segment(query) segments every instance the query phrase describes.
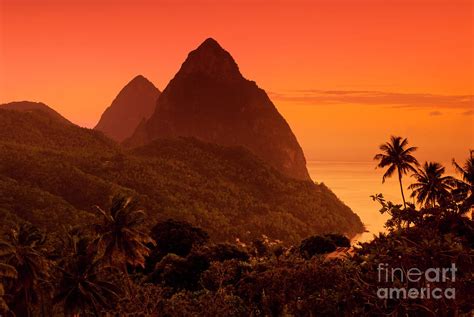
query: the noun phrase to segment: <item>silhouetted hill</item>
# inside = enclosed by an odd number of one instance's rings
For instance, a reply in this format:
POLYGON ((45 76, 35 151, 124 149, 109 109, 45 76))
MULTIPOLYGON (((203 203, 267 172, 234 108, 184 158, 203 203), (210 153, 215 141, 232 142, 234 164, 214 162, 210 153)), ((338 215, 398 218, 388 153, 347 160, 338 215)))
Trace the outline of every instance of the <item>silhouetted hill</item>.
POLYGON ((79 127, 70 123, 64 124, 64 120, 59 120, 54 116, 42 110, 21 111, 15 110, 5 110, 0 106, 0 142, 6 143, 19 144, 63 150, 74 149, 82 151, 98 150, 103 151, 109 148, 114 148, 118 147, 113 141, 104 136, 101 132, 79 127))
POLYGON ((89 213, 95 205, 106 206, 111 196, 120 193, 137 197, 148 214, 147 223, 151 227, 157 220, 171 218, 188 221, 207 230, 215 241, 232 241, 237 237, 247 241, 264 234, 288 242, 297 242, 309 235, 328 232, 339 232, 353 235, 364 230, 360 219, 325 186, 286 177, 242 147, 226 147, 191 139, 161 139, 127 152, 97 131, 61 124, 40 113, 25 113, 7 110, 0 110, 0 210, 1 216, 10 221, 26 220, 51 230, 59 230, 63 225, 89 221, 89 213))
POLYGON ((73 124, 57 112, 45 104, 40 102, 22 101, 13 102, 2 104, 0 105, 0 109, 9 110, 15 110, 25 112, 31 112, 40 111, 47 114, 52 118, 64 123, 69 124, 73 124))
POLYGON ((306 162, 303 152, 285 119, 281 116, 265 92, 252 81, 246 80, 241 74, 237 65, 229 53, 224 50, 214 39, 207 39, 195 50, 190 53, 178 72, 165 89, 158 99, 156 110, 150 119, 139 127, 132 137, 125 143, 131 146, 143 145, 155 139, 185 136, 195 137, 208 142, 232 146, 244 146, 281 172, 289 176, 300 179, 310 179, 306 167, 306 162))
POLYGON ((129 82, 119 93, 110 106, 106 109, 97 125, 95 129, 103 132, 111 138, 119 142, 131 136, 139 124, 144 120, 148 119, 153 114, 160 91, 147 79, 140 75, 129 82))

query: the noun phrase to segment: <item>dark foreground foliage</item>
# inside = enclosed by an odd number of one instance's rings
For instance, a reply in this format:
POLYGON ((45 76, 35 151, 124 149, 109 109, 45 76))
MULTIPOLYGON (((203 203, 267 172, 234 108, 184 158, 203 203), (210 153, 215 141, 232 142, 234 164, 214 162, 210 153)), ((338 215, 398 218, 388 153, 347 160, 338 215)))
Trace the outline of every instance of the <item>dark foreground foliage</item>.
POLYGON ((387 223, 388 232, 352 249, 347 248, 347 237, 336 234, 306 238, 298 247, 287 247, 264 236, 258 242, 249 244, 215 244, 209 241, 205 232, 185 222, 170 220, 157 223, 149 233, 142 231, 141 214, 127 204, 113 204, 112 210, 104 211, 104 215, 122 214, 121 232, 103 230, 103 221, 98 215, 95 221, 99 225, 69 228, 64 239, 48 236, 26 223, 10 230, 0 244, 3 312, 20 316, 78 316, 124 315, 137 316, 421 316, 470 316, 472 309, 474 223, 458 209, 453 210, 445 206, 416 209, 410 206, 413 215, 408 219, 398 219, 403 206, 390 203, 377 196, 383 206, 382 211, 395 215, 387 223), (379 298, 376 293, 379 288, 389 286, 422 288, 430 284, 424 277, 414 284, 399 280, 389 284, 380 280, 378 269, 381 263, 406 269, 414 267, 421 269, 457 267, 456 278, 447 282, 431 283, 431 287, 456 288, 455 299, 414 298, 379 298), (148 242, 148 247, 139 247, 133 253, 121 252, 138 240, 148 242), (115 239, 120 239, 104 248, 97 246, 115 239), (140 231, 140 235, 123 236, 122 233, 140 231))

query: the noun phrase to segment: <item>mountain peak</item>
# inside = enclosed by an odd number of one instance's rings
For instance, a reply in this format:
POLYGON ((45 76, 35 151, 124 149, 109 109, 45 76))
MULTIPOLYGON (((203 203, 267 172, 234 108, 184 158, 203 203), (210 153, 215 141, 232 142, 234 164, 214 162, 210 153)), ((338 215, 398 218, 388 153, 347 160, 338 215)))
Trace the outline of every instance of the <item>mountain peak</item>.
POLYGON ((197 74, 216 79, 241 79, 242 76, 236 63, 231 55, 224 49, 220 45, 214 38, 208 38, 196 49, 190 52, 177 75, 186 76, 193 74, 197 74))
POLYGON ((136 76, 129 82, 132 83, 151 83, 147 78, 140 74, 136 76))
POLYGON ((134 135, 124 143, 130 146, 141 145, 159 138, 192 137, 208 142, 228 146, 241 146, 245 147, 276 169, 289 176, 310 181, 303 152, 288 124, 278 111, 264 91, 253 82, 244 78, 232 56, 213 39, 209 38, 196 49, 191 52, 176 75, 170 82, 158 99, 154 114, 136 129, 134 135))
POLYGON ((116 141, 120 142, 130 136, 142 120, 147 119, 151 116, 155 108, 156 101, 161 92, 148 79, 141 75, 138 75, 125 85, 111 104, 102 115, 95 129, 103 132, 108 136, 116 141))
POLYGON ((198 48, 198 49, 200 48, 204 49, 208 48, 213 49, 219 49, 223 50, 223 49, 220 45, 215 39, 210 37, 211 38, 208 38, 204 41, 201 44, 198 48))
POLYGON ((136 89, 137 87, 152 88, 156 88, 152 82, 142 75, 136 75, 131 81, 126 84, 122 90, 122 92, 125 92, 126 90, 131 88, 136 89))

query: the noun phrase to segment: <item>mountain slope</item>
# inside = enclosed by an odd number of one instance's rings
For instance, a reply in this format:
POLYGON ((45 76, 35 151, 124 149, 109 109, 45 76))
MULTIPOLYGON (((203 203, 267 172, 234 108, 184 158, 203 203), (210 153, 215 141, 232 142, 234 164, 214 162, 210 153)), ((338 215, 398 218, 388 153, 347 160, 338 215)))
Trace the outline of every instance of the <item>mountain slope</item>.
POLYGON ((285 120, 279 113, 265 92, 254 83, 242 77, 237 65, 229 53, 224 50, 214 39, 207 39, 195 50, 190 53, 181 68, 165 89, 158 99, 156 110, 150 119, 139 127, 132 137, 125 143, 131 146, 143 145, 155 139, 184 136, 197 138, 209 142, 224 145, 245 147, 284 174, 295 178, 309 180, 304 154, 289 126, 285 120))
POLYGON ((102 133, 70 124, 64 124, 62 120, 58 120, 42 110, 34 110, 25 112, 14 110, 5 110, 0 107, 0 143, 19 144, 38 147, 51 148, 59 150, 71 150, 88 151, 92 150, 103 151, 118 147, 113 141, 105 137, 102 133))
POLYGON ((13 102, 2 104, 0 105, 0 109, 9 110, 13 110, 25 112, 33 112, 40 111, 46 114, 50 117, 56 120, 65 124, 73 124, 57 112, 45 104, 40 102, 20 101, 18 102, 13 102))
POLYGON ((360 219, 324 185, 286 177, 242 147, 226 147, 191 139, 161 139, 127 152, 98 132, 73 126, 59 125, 47 126, 44 116, 34 113, 26 113, 2 110, 0 114, 0 127, 9 120, 17 124, 9 125, 8 134, 0 128, 0 213, 12 221, 16 218, 32 222, 49 230, 61 230, 61 226, 90 221, 94 204, 106 208, 110 197, 120 193, 136 197, 147 212, 147 226, 153 226, 157 220, 171 218, 188 221, 205 229, 214 241, 233 241, 236 237, 249 241, 263 234, 290 243, 297 242, 313 233, 340 232, 353 235, 364 230, 360 219), (33 137, 34 142, 25 141, 21 136, 11 139, 12 135, 33 137))
POLYGON ((95 129, 101 131, 114 140, 120 142, 131 136, 139 124, 144 120, 148 119, 153 114, 160 91, 147 79, 140 75, 133 79, 122 89, 109 107, 105 111, 102 115, 95 129))

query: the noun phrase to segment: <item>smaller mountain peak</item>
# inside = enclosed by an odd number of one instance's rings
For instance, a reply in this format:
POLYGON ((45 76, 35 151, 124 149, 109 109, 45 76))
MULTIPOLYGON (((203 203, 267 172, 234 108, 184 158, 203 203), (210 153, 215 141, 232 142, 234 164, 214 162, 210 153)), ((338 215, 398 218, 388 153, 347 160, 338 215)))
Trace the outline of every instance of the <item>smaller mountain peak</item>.
POLYGON ((135 96, 135 95, 143 93, 147 93, 150 91, 157 92, 155 93, 160 93, 160 91, 156 88, 152 82, 142 75, 137 75, 123 87, 119 94, 119 96, 131 95, 135 96))
POLYGON ((155 108, 156 102, 160 93, 159 89, 154 86, 154 84, 142 75, 137 75, 122 88, 110 106, 104 112, 95 128, 97 130, 104 132, 106 135, 119 142, 131 136, 133 132, 143 119, 148 119, 152 114, 155 108))
POLYGON ((136 76, 131 80, 134 81, 140 81, 147 80, 147 78, 140 74, 136 76))
POLYGON ((142 75, 140 74, 136 76, 128 83, 128 85, 133 84, 141 85, 144 84, 149 85, 153 85, 150 80, 149 80, 145 77, 142 75))

